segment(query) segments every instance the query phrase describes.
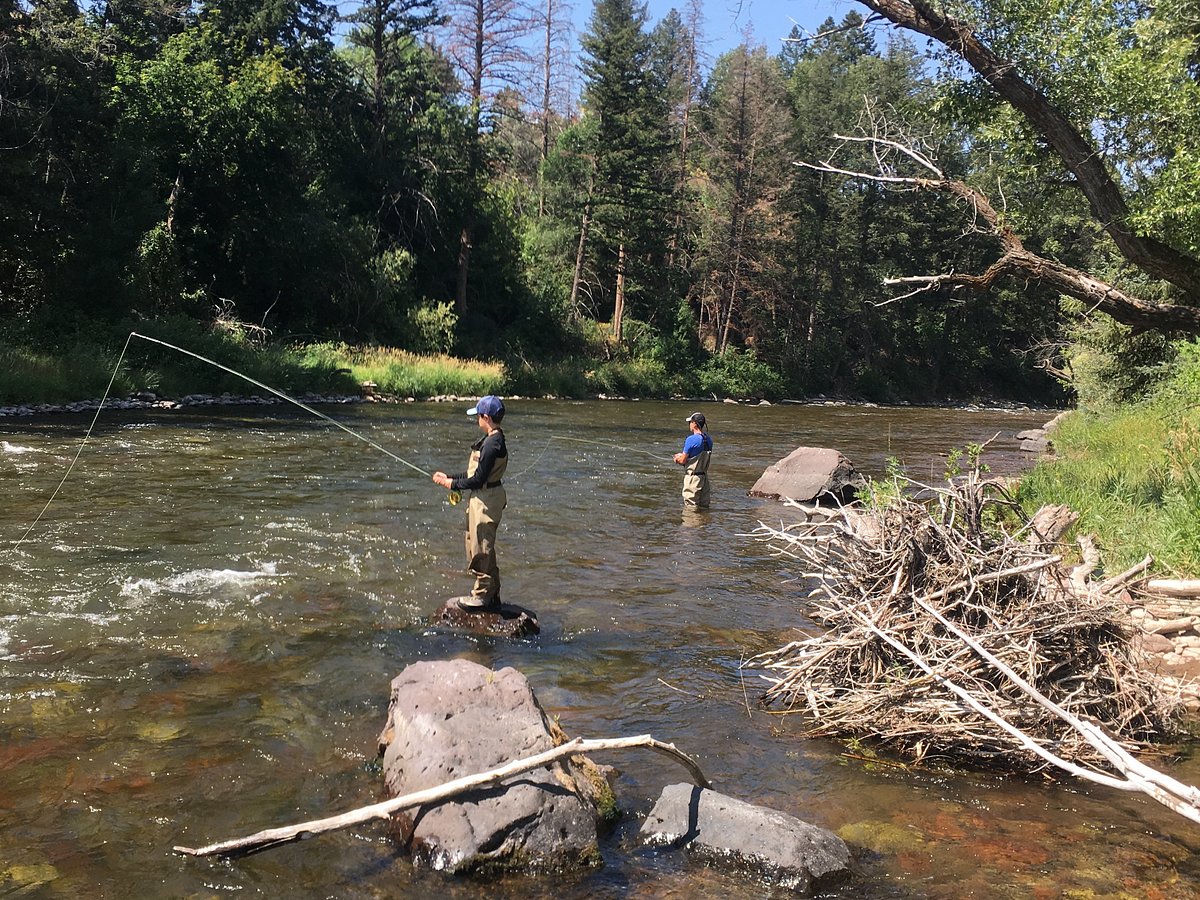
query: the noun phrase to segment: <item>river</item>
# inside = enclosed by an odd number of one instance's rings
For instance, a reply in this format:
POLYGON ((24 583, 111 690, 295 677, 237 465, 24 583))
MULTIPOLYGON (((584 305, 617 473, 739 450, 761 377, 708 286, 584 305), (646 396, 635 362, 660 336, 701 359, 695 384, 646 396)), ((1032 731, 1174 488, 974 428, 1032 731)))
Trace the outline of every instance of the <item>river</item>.
MULTIPOLYGON (((784 505, 746 496, 761 470, 799 445, 835 446, 872 476, 894 455, 917 477, 940 477, 945 451, 997 436, 983 457, 997 473, 1028 466, 1012 434, 1050 419, 1048 412, 787 405, 764 407, 703 404, 715 442, 712 510, 683 514, 680 469, 671 463, 694 403, 511 401, 507 416, 509 504, 499 541, 505 599, 536 610, 543 633, 526 641, 471 638, 432 630, 423 623, 445 598, 466 592, 461 535, 463 512, 428 480, 342 432, 287 406, 103 413, 71 476, 36 528, 19 544, 80 447, 90 416, 0 422, 0 776, 0 892, 43 897, 440 897, 444 898, 759 897, 763 887, 636 848, 636 827, 664 785, 686 776, 658 754, 635 752, 598 759, 623 771, 616 788, 626 817, 605 843, 603 867, 564 878, 512 877, 482 884, 413 871, 377 822, 233 861, 194 860, 171 852, 351 809, 383 798, 375 751, 392 677, 412 661, 460 657, 524 672, 546 710, 573 736, 606 737, 648 733, 695 756, 719 790, 841 832, 857 848, 856 877, 834 897, 1200 897, 1200 830, 1149 800, 1096 787, 948 771, 932 761, 917 770, 858 758, 834 740, 804 738, 805 720, 763 711, 754 702, 763 685, 741 661, 782 643, 807 622, 796 573, 749 535, 759 522, 789 520, 784 505)), ((327 412, 423 469, 460 471, 477 429, 457 404, 328 406, 327 412)), ((1197 784, 1200 764, 1187 760, 1162 763, 1177 777, 1197 784)))

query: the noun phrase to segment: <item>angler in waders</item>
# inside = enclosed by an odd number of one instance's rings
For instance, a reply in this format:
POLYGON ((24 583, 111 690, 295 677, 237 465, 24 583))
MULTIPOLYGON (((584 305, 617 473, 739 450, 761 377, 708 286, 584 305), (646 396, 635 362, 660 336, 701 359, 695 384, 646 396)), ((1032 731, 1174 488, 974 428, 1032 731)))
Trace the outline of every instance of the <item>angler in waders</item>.
POLYGON ((489 395, 481 398, 466 414, 476 417, 484 436, 472 445, 467 472, 454 476, 438 471, 431 477, 435 483, 452 491, 470 491, 465 541, 469 572, 476 577, 471 596, 458 598, 458 605, 467 611, 494 612, 500 611, 500 579, 495 546, 497 530, 508 499, 501 480, 509 461, 504 435, 499 426, 505 411, 501 398, 489 395))
POLYGON ((707 433, 705 416, 697 411, 686 419, 691 432, 684 442, 683 449, 673 457, 675 462, 686 467, 684 478, 682 495, 687 506, 705 508, 709 507, 710 491, 708 471, 713 445, 711 437, 707 433))

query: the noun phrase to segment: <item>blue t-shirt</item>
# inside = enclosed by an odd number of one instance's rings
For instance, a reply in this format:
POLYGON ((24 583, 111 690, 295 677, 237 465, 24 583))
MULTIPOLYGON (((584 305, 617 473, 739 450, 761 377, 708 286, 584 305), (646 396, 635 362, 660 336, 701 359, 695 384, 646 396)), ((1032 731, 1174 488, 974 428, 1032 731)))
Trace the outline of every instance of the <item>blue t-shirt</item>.
POLYGON ((711 438, 708 434, 700 433, 693 433, 688 436, 683 445, 682 452, 684 452, 689 460, 694 458, 704 451, 711 451, 713 447, 713 443, 711 438))

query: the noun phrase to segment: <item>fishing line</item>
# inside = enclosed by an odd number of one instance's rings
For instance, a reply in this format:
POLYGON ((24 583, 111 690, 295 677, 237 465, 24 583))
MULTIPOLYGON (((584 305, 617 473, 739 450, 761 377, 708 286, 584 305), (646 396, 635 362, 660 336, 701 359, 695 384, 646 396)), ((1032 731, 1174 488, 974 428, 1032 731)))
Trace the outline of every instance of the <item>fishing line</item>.
POLYGON ((93 431, 114 383, 124 357, 134 333, 131 332, 124 345, 99 405, 79 447, 66 472, 50 497, 36 518, 13 547, 14 552, 27 539, 29 535, 39 523, 69 477, 90 437, 93 431))
MULTIPOLYGON (((99 405, 76 453, 62 479, 33 522, 14 545, 14 550, 24 543, 39 523, 71 474, 92 434, 112 388, 132 339, 136 338, 172 349, 206 363, 244 380, 268 392, 333 425, 398 462, 423 475, 432 478, 431 473, 394 453, 370 438, 357 432, 325 414, 275 388, 202 355, 162 340, 131 331, 123 347, 99 405)), ((462 495, 451 490, 448 501, 453 505, 457 503, 462 495)))
POLYGON ((626 447, 612 443, 561 435, 550 435, 546 444, 535 460, 526 468, 512 476, 512 480, 519 478, 534 468, 546 454, 555 441, 567 441, 588 444, 622 452, 639 453, 649 456, 657 461, 664 462, 670 458, 643 449, 626 447))
POLYGON ((172 349, 214 366, 228 373, 236 376, 326 421, 359 440, 378 450, 396 461, 425 476, 432 478, 431 473, 390 451, 371 439, 353 430, 329 416, 273 387, 206 357, 170 343, 135 332, 131 332, 130 337, 134 337, 172 349))

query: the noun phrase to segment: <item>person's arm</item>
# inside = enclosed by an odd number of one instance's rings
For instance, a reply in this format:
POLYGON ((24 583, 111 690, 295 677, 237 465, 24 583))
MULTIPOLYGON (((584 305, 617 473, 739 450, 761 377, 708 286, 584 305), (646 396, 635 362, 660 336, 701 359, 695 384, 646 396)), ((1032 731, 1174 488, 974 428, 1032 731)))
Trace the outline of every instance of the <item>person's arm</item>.
POLYGON ((689 460, 698 454, 700 446, 702 442, 697 440, 698 436, 692 433, 685 441, 682 450, 673 457, 674 461, 680 465, 686 465, 689 460))

